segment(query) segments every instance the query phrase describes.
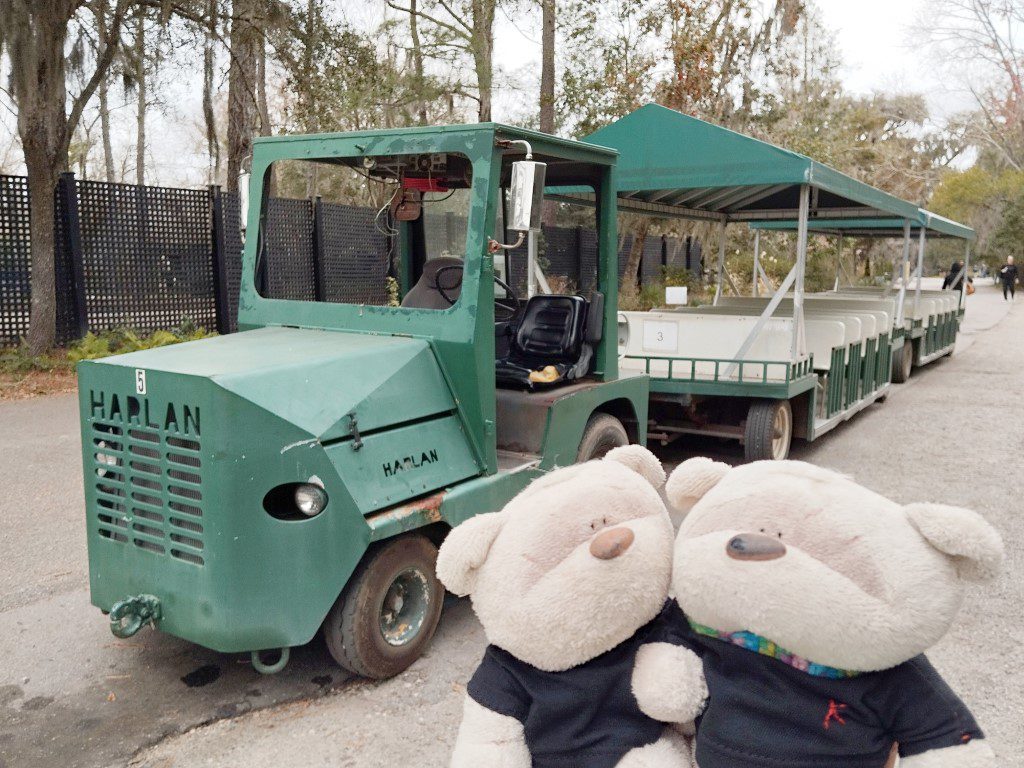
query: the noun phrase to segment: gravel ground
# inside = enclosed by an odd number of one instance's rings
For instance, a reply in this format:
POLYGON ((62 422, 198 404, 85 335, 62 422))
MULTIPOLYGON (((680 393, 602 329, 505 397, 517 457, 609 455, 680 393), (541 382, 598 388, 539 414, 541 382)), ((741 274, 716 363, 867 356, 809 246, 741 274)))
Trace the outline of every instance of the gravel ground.
MULTIPOLYGON (((993 586, 972 589, 953 631, 930 652, 932 660, 974 711, 999 755, 1002 768, 1024 767, 1024 693, 1021 650, 1024 645, 1024 525, 1019 490, 1014 484, 1024 457, 1024 430, 1018 402, 1024 383, 1024 305, 1007 314, 994 289, 981 285, 970 303, 968 326, 955 355, 915 374, 910 383, 895 387, 886 404, 875 406, 821 440, 795 450, 793 456, 848 473, 866 485, 901 502, 930 500, 969 506, 984 514, 1004 535, 1008 552, 1006 574, 993 586)), ((451 600, 431 651, 406 673, 386 683, 350 683, 329 697, 270 708, 192 730, 138 754, 131 765, 158 768, 211 765, 262 768, 341 766, 446 765, 458 724, 464 687, 486 644, 481 630, 466 602, 451 600)), ((662 452, 669 466, 690 455, 680 448, 662 452)), ((734 450, 710 443, 699 448, 736 459, 734 450)))

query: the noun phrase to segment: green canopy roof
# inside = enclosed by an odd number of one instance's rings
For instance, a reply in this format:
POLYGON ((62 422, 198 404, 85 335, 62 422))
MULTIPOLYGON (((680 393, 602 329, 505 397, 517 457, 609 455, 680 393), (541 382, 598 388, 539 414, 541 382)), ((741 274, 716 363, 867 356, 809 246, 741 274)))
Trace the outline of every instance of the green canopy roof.
MULTIPOLYGON (((808 226, 809 231, 825 234, 872 238, 902 238, 904 234, 904 220, 894 218, 836 219, 809 219, 808 226)), ((923 209, 919 209, 919 217, 910 221, 912 233, 919 233, 923 225, 929 237, 954 238, 966 240, 975 240, 975 231, 966 226, 923 209)), ((761 221, 749 222, 750 228, 775 231, 795 231, 797 227, 797 219, 761 221)))
POLYGON ((621 209, 647 213, 735 221, 793 219, 799 208, 799 188, 804 184, 811 186, 811 215, 823 218, 893 218, 918 220, 920 212, 917 206, 850 177, 805 156, 654 104, 648 104, 583 139, 589 143, 614 148, 619 152, 617 187, 621 209))

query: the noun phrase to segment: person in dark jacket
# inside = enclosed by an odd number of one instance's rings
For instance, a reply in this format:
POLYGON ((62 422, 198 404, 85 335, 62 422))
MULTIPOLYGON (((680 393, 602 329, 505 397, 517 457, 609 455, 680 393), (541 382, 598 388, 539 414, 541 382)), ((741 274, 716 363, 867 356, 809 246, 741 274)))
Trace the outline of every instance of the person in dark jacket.
POLYGON ((1018 269, 1014 262, 1014 256, 1008 256, 1006 264, 1001 268, 999 273, 1002 284, 1004 300, 1013 300, 1015 297, 1015 287, 1018 281, 1018 269))
POLYGON ((968 282, 973 283, 973 279, 967 276, 966 272, 965 261, 962 259, 953 262, 950 270, 945 277, 942 287, 943 290, 947 289, 961 291, 963 290, 965 278, 968 282))
POLYGON ((945 274, 942 286, 942 290, 949 289, 959 272, 960 262, 955 260, 946 274, 945 274))

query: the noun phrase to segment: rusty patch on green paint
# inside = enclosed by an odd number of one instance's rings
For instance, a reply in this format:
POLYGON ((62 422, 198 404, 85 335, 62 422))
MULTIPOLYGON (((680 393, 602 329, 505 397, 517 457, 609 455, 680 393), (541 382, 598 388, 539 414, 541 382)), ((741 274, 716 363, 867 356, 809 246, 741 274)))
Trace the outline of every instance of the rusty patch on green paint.
POLYGON ((385 528, 396 525, 400 526, 404 522, 414 518, 421 522, 428 523, 441 522, 441 514, 440 509, 446 492, 440 492, 410 502, 369 515, 366 519, 372 528, 385 528))

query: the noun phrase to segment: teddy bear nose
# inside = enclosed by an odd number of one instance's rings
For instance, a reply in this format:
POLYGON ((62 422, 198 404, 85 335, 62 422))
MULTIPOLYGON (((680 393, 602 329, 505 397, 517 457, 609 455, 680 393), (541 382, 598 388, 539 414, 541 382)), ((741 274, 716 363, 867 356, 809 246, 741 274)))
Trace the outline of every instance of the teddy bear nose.
POLYGON ((601 532, 591 541, 590 551, 593 556, 602 560, 610 560, 624 553, 634 541, 634 532, 628 528, 622 527, 616 527, 601 532))
POLYGON ((735 536, 728 541, 726 548, 728 556, 734 559, 745 561, 765 561, 777 559, 783 557, 787 551, 785 545, 778 539, 763 535, 746 533, 735 536))

